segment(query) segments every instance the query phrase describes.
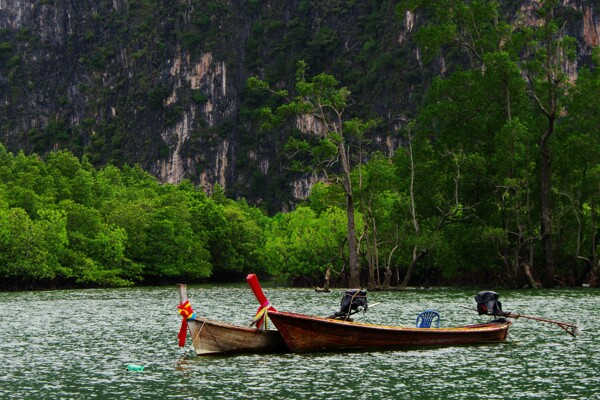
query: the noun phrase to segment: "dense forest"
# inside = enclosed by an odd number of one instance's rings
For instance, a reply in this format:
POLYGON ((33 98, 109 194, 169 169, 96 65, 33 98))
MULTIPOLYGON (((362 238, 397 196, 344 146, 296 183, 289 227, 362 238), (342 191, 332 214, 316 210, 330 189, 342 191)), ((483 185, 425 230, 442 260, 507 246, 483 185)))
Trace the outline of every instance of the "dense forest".
POLYGON ((331 284, 387 289, 416 285, 481 284, 521 287, 599 285, 600 268, 600 97, 600 53, 597 48, 591 61, 573 74, 569 70, 578 54, 576 41, 564 32, 569 16, 556 0, 535 4, 522 24, 503 18, 498 2, 413 1, 399 3, 396 13, 417 12, 427 16, 415 34, 424 62, 443 55, 451 68, 433 80, 417 110, 401 117, 392 135, 403 144, 391 154, 374 152, 371 132, 389 129, 388 122, 373 113, 357 110, 352 91, 339 78, 307 60, 296 60, 294 74, 287 80, 272 79, 270 74, 257 74, 245 81, 244 117, 268 137, 279 138, 279 151, 285 170, 320 176, 306 200, 289 212, 274 213, 269 203, 250 205, 241 198, 233 201, 218 184, 208 194, 201 186, 186 180, 176 184, 163 184, 139 166, 95 166, 86 156, 59 149, 39 156, 0 148, 0 274, 6 287, 33 287, 43 285, 113 285, 239 279, 249 272, 284 278, 297 285, 322 285, 324 277, 331 276, 331 284))

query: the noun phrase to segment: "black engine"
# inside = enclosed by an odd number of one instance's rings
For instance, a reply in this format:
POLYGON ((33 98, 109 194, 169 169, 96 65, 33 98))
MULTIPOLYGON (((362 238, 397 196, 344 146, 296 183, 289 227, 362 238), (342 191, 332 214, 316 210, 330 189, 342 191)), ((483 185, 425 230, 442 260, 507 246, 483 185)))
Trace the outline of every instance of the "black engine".
POLYGON ((480 315, 486 314, 496 316, 507 316, 507 313, 503 312, 501 302, 497 299, 499 299, 499 295, 495 292, 489 291, 483 291, 478 293, 475 297, 477 304, 477 310, 480 315))
POLYGON ((360 311, 367 311, 368 307, 367 296, 367 291, 360 289, 353 289, 349 290, 346 290, 340 304, 340 310, 333 315, 328 318, 348 320, 348 317, 353 314, 360 311))

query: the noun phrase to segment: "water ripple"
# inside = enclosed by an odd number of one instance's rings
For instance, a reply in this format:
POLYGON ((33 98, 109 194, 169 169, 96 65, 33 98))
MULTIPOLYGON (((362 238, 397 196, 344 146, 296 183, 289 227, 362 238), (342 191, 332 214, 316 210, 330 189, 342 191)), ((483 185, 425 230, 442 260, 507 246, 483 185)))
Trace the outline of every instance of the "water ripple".
MULTIPOLYGON (((78 399, 82 398, 175 399, 316 399, 372 399, 599 399, 600 377, 598 319, 583 317, 600 315, 600 303, 597 290, 505 291, 501 299, 506 310, 571 322, 578 318, 585 319, 585 335, 574 339, 554 325, 523 319, 516 320, 507 342, 502 344, 381 352, 252 355, 206 358, 186 357, 179 367, 175 365, 185 352, 178 348, 176 337, 180 321, 175 309, 178 300, 175 288, 151 288, 55 291, 28 293, 0 293, 0 399, 78 399), (126 371, 127 364, 140 364, 146 368, 141 372, 126 371)), ((486 319, 461 307, 474 307, 473 291, 449 289, 370 293, 370 303, 381 303, 357 319, 367 322, 412 326, 418 312, 430 307, 441 311, 443 326, 480 322, 486 319)), ((194 286, 189 288, 188 293, 197 312, 226 322, 247 325, 256 309, 256 301, 245 287, 194 286)), ((317 315, 328 315, 337 310, 342 291, 320 294, 308 289, 267 289, 269 298, 277 308, 317 315)))

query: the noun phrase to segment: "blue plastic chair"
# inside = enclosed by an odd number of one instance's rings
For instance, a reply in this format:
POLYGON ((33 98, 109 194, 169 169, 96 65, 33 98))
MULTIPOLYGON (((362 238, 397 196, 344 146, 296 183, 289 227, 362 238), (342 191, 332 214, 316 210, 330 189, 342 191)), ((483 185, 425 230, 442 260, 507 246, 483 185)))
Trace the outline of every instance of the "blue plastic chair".
POLYGON ((435 327, 439 329, 440 323, 440 315, 437 311, 433 310, 426 310, 421 312, 416 319, 416 328, 431 328, 434 321, 435 321, 435 327))

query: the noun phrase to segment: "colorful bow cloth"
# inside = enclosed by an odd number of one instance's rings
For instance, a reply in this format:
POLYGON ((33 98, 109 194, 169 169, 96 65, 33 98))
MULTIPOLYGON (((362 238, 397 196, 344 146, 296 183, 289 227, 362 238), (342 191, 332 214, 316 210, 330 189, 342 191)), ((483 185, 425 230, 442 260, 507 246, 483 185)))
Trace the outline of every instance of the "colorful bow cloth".
POLYGON ((184 347, 186 339, 188 325, 187 321, 195 319, 196 315, 192 308, 191 304, 188 299, 183 303, 181 303, 177 306, 179 314, 183 315, 182 316, 182 322, 178 336, 179 342, 179 347, 184 347))
POLYGON ((265 301, 258 309, 256 314, 251 325, 256 325, 257 330, 264 330, 268 329, 268 310, 273 308, 268 301, 265 301))

